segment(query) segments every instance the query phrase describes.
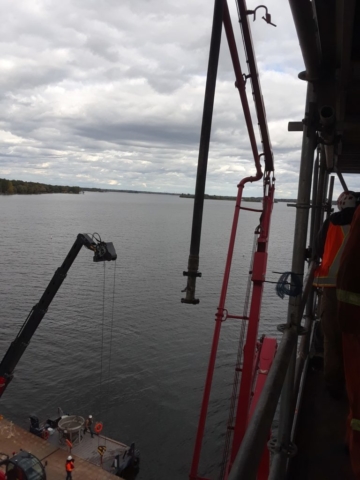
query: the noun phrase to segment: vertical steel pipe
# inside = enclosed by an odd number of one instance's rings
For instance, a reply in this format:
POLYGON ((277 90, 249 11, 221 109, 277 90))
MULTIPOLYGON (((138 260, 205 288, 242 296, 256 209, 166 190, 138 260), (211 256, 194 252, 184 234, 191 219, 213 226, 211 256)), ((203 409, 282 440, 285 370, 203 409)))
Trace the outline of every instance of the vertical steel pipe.
MULTIPOLYGON (((292 271, 301 277, 304 273, 305 252, 307 237, 311 188, 313 168, 314 152, 316 144, 316 131, 314 123, 315 105, 316 98, 312 84, 308 83, 305 113, 306 120, 303 133, 302 147, 299 180, 295 226, 292 265, 292 271)), ((290 441, 294 402, 294 382, 296 358, 296 349, 294 349, 281 396, 280 415, 276 449, 274 453, 269 479, 274 480, 280 480, 285 477, 288 459, 282 447, 289 445, 290 441)), ((302 315, 302 303, 301 294, 296 297, 290 297, 288 311, 288 326, 293 325, 300 326, 302 315)))
POLYGON ((319 76, 320 62, 320 56, 318 36, 315 26, 315 22, 313 16, 311 1, 307 0, 289 0, 290 5, 299 42, 303 57, 306 70, 306 78, 301 78, 310 81, 316 80, 319 76))
MULTIPOLYGON (((318 151, 319 155, 319 167, 318 186, 315 197, 313 196, 313 210, 314 214, 313 237, 310 239, 313 251, 312 256, 314 260, 309 269, 309 275, 312 274, 317 262, 315 247, 316 238, 323 222, 324 206, 324 199, 326 195, 326 178, 327 176, 325 154, 323 146, 321 146, 318 151)), ((304 326, 307 331, 307 333, 301 337, 295 374, 294 393, 295 399, 298 395, 302 376, 305 369, 305 363, 309 354, 310 342, 312 331, 312 327, 314 316, 314 292, 310 292, 310 297, 307 304, 305 318, 305 324, 304 326)))
POLYGON ((318 233, 323 222, 324 208, 324 200, 326 196, 327 183, 327 179, 326 162, 324 149, 323 144, 319 150, 319 176, 317 193, 316 200, 315 210, 314 231, 314 242, 318 233))
POLYGON ((314 164, 313 185, 312 193, 311 208, 310 234, 310 239, 309 237, 311 252, 314 252, 315 238, 316 236, 314 232, 315 227, 315 223, 317 204, 317 194, 319 179, 319 173, 320 153, 318 149, 316 159, 314 164))
POLYGON ((330 176, 330 181, 328 197, 327 202, 327 218, 329 218, 331 214, 332 206, 332 201, 334 185, 335 178, 334 176, 330 176))
POLYGON ((296 364, 295 376, 294 389, 294 395, 296 400, 298 392, 299 387, 304 364, 307 356, 309 352, 310 340, 312 328, 312 324, 314 317, 314 290, 312 286, 314 276, 314 272, 316 267, 316 262, 312 262, 309 268, 308 277, 311 281, 311 285, 307 295, 306 301, 305 322, 304 327, 306 332, 301 338, 299 349, 298 358, 296 364))
POLYGON ((193 216, 190 251, 188 262, 188 276, 185 299, 181 299, 183 303, 199 303, 195 298, 196 280, 199 264, 199 257, 201 234, 207 168, 214 101, 221 39, 223 16, 223 10, 224 0, 215 0, 208 67, 201 131, 198 161, 197 177, 196 182, 193 216))

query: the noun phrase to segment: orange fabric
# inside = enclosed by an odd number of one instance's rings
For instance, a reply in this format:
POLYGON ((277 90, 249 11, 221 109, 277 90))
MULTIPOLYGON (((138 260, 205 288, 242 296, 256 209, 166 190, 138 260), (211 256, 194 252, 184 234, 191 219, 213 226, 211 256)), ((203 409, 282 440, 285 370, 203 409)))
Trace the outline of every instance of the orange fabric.
MULTIPOLYGON (((347 425, 347 439, 349 446, 351 463, 353 471, 357 480, 360 480, 360 432, 351 428, 351 419, 360 420, 360 310, 360 306, 355 305, 344 301, 338 301, 338 320, 342 331, 343 343, 343 350, 345 377, 350 410, 347 425)), ((360 208, 357 208, 354 215, 347 241, 342 255, 337 278, 337 288, 343 292, 360 293, 360 208)))
MULTIPOLYGON (((357 208, 352 221, 350 230, 344 250, 342 255, 337 278, 337 288, 346 292, 352 292, 360 295, 360 208, 357 208)), ((338 319, 340 323, 340 327, 343 333, 347 333, 360 334, 360 307, 352 304, 338 301, 338 319)))
POLYGON ((314 271, 314 284, 317 286, 322 286, 335 287, 336 283, 336 276, 338 268, 337 262, 341 259, 339 257, 346 236, 345 233, 345 226, 335 225, 330 222, 328 229, 324 248, 324 252, 321 265, 314 271))
POLYGON ((74 469, 74 462, 72 461, 67 461, 66 464, 66 471, 68 472, 72 472, 74 469))
POLYGON ((350 425, 352 418, 360 420, 360 339, 360 335, 348 334, 343 334, 343 349, 346 385, 350 410, 347 422, 347 442, 349 447, 351 463, 353 471, 357 480, 360 480, 360 431, 353 430, 350 425))

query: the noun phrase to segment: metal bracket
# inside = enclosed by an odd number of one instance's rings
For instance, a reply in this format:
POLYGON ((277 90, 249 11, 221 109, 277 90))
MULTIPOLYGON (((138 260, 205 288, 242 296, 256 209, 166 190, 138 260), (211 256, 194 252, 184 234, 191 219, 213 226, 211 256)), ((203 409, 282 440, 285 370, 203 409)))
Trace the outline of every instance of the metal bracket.
MULTIPOLYGON (((200 300, 198 299, 187 300, 186 298, 182 298, 181 301, 181 303, 191 304, 195 305, 199 304, 200 300)), ((184 291, 183 289, 182 293, 184 291)))
POLYGON ((247 81, 247 79, 251 78, 251 74, 244 74, 242 75, 244 80, 244 85, 246 85, 247 81))
POLYGON ((217 310, 218 310, 215 316, 215 321, 219 321, 224 322, 227 320, 228 316, 228 310, 224 308, 221 313, 218 306, 217 310))
MULTIPOLYGON (((298 336, 302 336, 306 334, 308 331, 309 330, 300 325, 295 327, 297 328, 297 334, 298 336)), ((277 329, 279 332, 283 333, 293 325, 285 324, 279 324, 278 326, 277 324, 277 329)))
POLYGON ((295 207, 301 209, 308 209, 313 208, 313 206, 309 204, 305 204, 298 203, 294 204, 287 204, 288 207, 295 207))
POLYGON ((198 272, 195 272, 183 271, 183 276, 192 277, 202 277, 202 273, 198 272))
POLYGON ((254 16, 253 21, 257 20, 256 19, 256 11, 260 8, 264 8, 266 12, 264 16, 262 18, 265 22, 275 27, 277 26, 275 24, 271 22, 271 16, 268 12, 268 10, 266 6, 264 5, 260 5, 254 10, 246 10, 246 14, 249 15, 253 14, 254 16))

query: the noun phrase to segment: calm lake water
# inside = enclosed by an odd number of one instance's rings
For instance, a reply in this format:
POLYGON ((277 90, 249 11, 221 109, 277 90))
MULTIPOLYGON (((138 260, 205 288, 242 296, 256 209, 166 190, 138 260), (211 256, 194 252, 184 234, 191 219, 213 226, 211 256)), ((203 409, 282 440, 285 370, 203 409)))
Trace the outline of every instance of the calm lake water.
MULTIPOLYGON (((192 306, 179 303, 187 280, 181 274, 186 269, 189 251, 193 201, 174 196, 116 193, 88 193, 81 195, 0 196, 0 245, 1 273, 0 277, 1 323, 0 350, 2 357, 32 308, 39 299, 56 269, 63 261, 78 233, 99 232, 103 240, 113 242, 118 254, 115 271, 113 263, 93 263, 91 252, 85 249, 81 251, 19 364, 13 381, 3 397, 0 413, 27 429, 29 414, 34 413, 42 419, 54 415, 58 406, 71 413, 93 416, 104 423, 104 434, 128 444, 134 440, 141 453, 141 468, 137 480, 180 480, 188 477, 202 395, 234 208, 234 202, 206 200, 205 204, 200 263, 202 278, 197 280, 197 294, 201 304, 192 306), (109 366, 110 332, 113 305, 114 309, 111 361, 109 366), (105 280, 105 310, 103 331, 103 294, 105 280), (104 331, 104 349, 101 357, 101 339, 104 331), (112 292, 115 272, 115 297, 112 292)), ((215 476, 221 459, 240 324, 226 322, 223 326, 203 453, 202 474, 215 476)), ((260 214, 242 211, 227 304, 230 313, 242 314, 246 282, 254 233, 260 214)), ((276 281, 280 275, 271 272, 290 270, 295 211, 278 202, 274 207, 271 234, 267 280, 276 281)), ((260 333, 277 336, 276 325, 286 320, 287 301, 276 297, 275 285, 266 283, 260 333)))

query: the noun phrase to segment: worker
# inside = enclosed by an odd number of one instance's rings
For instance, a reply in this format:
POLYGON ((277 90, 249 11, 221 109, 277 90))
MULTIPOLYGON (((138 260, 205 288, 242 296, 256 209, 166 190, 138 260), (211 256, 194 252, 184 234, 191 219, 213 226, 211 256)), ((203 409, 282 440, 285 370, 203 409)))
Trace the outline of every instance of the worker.
POLYGON ((92 415, 89 415, 85 422, 84 435, 89 429, 90 434, 92 439, 94 437, 94 433, 92 427, 93 422, 92 417, 92 415))
POLYGON ((315 269, 313 286, 322 287, 322 292, 319 312, 320 312, 321 325, 324 337, 324 378, 326 388, 332 397, 341 398, 345 393, 345 385, 342 346, 342 336, 337 317, 336 278, 342 253, 346 243, 351 223, 357 204, 357 196, 355 192, 348 191, 341 194, 337 201, 339 212, 333 213, 323 224, 317 237, 315 247, 315 253, 318 258, 322 258, 322 263, 315 269))
POLYGON ((346 438, 349 449, 352 466, 356 479, 360 480, 360 251, 359 247, 360 243, 360 208, 357 208, 353 218, 347 242, 342 255, 339 268, 337 280, 338 318, 339 325, 342 332, 342 337, 344 357, 344 366, 346 386, 349 403, 349 414, 347 422, 347 431, 346 438))
POLYGON ((71 455, 67 457, 66 463, 65 465, 66 471, 67 477, 66 475, 66 480, 72 480, 72 473, 75 467, 74 464, 74 460, 72 456, 71 455))

